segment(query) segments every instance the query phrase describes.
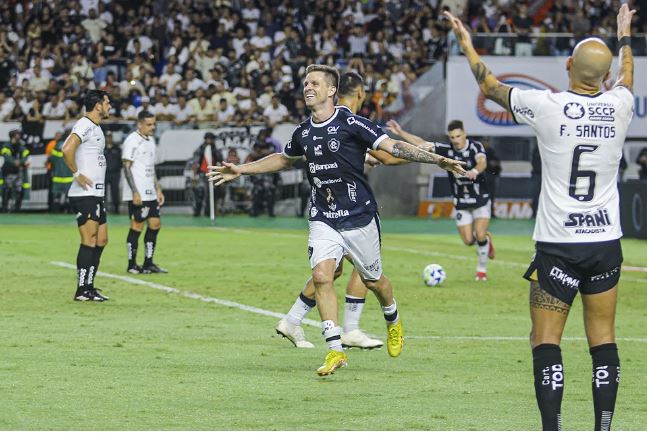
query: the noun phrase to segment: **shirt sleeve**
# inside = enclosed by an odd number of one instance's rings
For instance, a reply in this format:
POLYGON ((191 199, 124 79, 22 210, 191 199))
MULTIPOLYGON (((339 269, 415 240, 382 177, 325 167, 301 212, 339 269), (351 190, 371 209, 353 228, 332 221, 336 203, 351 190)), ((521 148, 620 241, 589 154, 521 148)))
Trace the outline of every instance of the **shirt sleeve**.
POLYGON ((282 153, 289 158, 299 158, 305 155, 304 150, 302 145, 300 142, 301 138, 299 134, 302 128, 298 127, 294 130, 291 138, 286 145, 282 153))
POLYGON ((381 142, 389 137, 382 129, 371 121, 365 118, 356 116, 348 116, 347 121, 351 134, 356 137, 370 149, 377 150, 378 146, 381 142))
POLYGON ((135 139, 134 141, 130 135, 126 138, 126 139, 123 145, 122 152, 122 160, 134 161, 135 147, 135 139))
POLYGON ((451 146, 444 143, 436 143, 434 153, 444 157, 448 157, 448 152, 451 146))
POLYGON ((518 124, 526 124, 530 126, 534 126, 536 120, 539 115, 541 105, 551 91, 547 90, 536 90, 532 89, 528 90, 523 90, 513 87, 509 94, 509 104, 511 113, 514 121, 518 124))
POLYGON ((71 133, 77 135, 82 143, 87 140, 91 132, 92 127, 82 120, 77 121, 72 129, 71 133))
POLYGON ((487 158, 486 152, 484 146, 479 142, 473 142, 474 145, 476 149, 475 158, 476 159, 480 158, 481 157, 487 158))
POLYGON ((614 95, 618 98, 619 102, 618 109, 619 107, 619 115, 626 119, 627 119, 627 124, 630 122, 633 116, 634 108, 634 96, 629 89, 623 86, 618 85, 606 93, 610 93, 614 95))

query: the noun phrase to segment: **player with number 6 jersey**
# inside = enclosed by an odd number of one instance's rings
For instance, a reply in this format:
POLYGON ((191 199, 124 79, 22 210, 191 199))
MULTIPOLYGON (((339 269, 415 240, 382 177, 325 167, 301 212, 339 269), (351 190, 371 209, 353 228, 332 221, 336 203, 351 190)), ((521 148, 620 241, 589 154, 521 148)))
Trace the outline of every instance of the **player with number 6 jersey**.
POLYGON ((472 44, 470 34, 460 20, 445 11, 478 84, 485 96, 505 108, 516 122, 529 125, 536 134, 542 162, 542 183, 534 234, 536 252, 524 277, 530 281, 530 309, 532 324, 530 339, 532 349, 536 396, 544 430, 561 430, 561 403, 565 383, 560 344, 567 317, 576 294, 581 292, 584 312, 584 325, 592 361, 592 384, 595 430, 610 430, 620 378, 620 364, 615 337, 615 317, 622 256, 620 241, 619 199, 616 181, 624 143, 633 114, 633 58, 631 50, 631 22, 636 11, 623 4, 619 9, 617 20, 619 66, 617 79, 611 91, 602 92, 603 83, 610 78, 613 56, 605 42, 597 38, 585 39, 577 44, 566 63, 569 81, 569 90, 555 93, 548 90, 523 90, 501 83, 480 58, 472 44))

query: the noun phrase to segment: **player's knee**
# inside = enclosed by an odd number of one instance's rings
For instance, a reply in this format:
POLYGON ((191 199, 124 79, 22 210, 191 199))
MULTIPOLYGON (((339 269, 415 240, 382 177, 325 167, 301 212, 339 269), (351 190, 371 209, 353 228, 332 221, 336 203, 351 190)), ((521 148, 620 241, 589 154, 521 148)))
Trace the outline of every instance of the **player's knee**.
POLYGON ((319 268, 313 269, 312 278, 316 288, 318 286, 332 284, 334 277, 334 273, 329 273, 324 270, 319 268))

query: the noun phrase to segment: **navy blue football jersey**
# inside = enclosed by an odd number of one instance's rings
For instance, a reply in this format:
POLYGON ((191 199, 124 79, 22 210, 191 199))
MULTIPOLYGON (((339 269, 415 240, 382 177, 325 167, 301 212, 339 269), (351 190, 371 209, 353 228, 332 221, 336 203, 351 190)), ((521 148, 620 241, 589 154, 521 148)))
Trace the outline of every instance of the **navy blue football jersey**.
MULTIPOLYGON (((484 174, 482 172, 474 181, 466 177, 458 177, 448 171, 448 177, 454 197, 454 204, 456 209, 460 210, 480 207, 486 204, 490 198, 484 174)), ((465 147, 460 150, 456 150, 452 144, 440 143, 436 143, 435 153, 445 157, 465 162, 464 170, 469 170, 475 167, 477 162, 476 159, 477 155, 483 155, 485 158, 485 150, 483 146, 480 142, 474 141, 468 139, 465 147)))
POLYGON ((368 149, 376 149, 379 143, 388 137, 380 128, 368 119, 352 114, 346 107, 336 108, 331 118, 324 122, 316 123, 309 119, 300 124, 295 130, 284 150, 285 155, 291 158, 305 156, 308 176, 311 187, 311 203, 310 220, 323 222, 337 230, 346 230, 367 226, 377 213, 377 205, 372 191, 363 174, 365 157, 368 149))

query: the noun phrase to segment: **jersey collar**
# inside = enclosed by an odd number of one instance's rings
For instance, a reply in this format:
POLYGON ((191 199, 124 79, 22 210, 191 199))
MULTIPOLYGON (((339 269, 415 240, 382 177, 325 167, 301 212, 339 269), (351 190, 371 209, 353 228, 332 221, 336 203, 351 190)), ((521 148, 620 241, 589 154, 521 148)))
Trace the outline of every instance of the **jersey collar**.
POLYGON ((351 114, 353 114, 352 110, 347 106, 345 105, 337 105, 336 108, 340 110, 344 110, 351 114))
POLYGON ((323 122, 319 123, 315 123, 312 119, 312 117, 310 117, 310 123, 312 127, 318 128, 326 126, 332 121, 334 120, 339 112, 339 110, 336 106, 334 114, 330 117, 330 118, 323 122))
POLYGON ((602 95, 602 92, 598 92, 594 94, 589 94, 579 93, 572 90, 568 90, 568 92, 579 96, 591 98, 594 98, 599 96, 602 95))

